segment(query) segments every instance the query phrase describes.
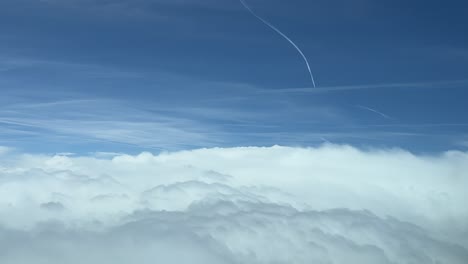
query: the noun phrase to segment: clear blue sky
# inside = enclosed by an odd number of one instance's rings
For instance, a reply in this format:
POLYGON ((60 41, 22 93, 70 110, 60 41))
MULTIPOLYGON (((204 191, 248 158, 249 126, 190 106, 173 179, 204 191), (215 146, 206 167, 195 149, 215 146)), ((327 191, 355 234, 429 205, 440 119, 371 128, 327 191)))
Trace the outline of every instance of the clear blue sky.
POLYGON ((468 33, 468 2, 453 0, 444 1, 306 0, 247 0, 252 9, 284 32, 300 46, 308 58, 318 86, 312 89, 303 61, 298 54, 284 39, 257 20, 235 0, 119 0, 113 1, 91 0, 1 0, 0 8, 0 144, 34 152, 71 152, 169 150, 207 147, 288 145, 293 146, 314 146, 327 141, 367 147, 399 147, 418 152, 468 148, 468 33))

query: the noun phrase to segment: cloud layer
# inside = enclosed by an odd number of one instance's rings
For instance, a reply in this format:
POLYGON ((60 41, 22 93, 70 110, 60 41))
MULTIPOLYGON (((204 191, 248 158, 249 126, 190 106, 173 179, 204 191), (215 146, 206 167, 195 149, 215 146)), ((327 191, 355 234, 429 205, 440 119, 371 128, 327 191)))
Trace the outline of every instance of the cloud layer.
POLYGON ((134 156, 122 154, 101 153, 85 156, 21 154, 10 150, 0 151, 0 259, 2 263, 155 263, 353 263, 465 263, 468 259, 468 210, 464 204, 468 182, 468 152, 448 152, 435 156, 417 156, 402 150, 361 150, 352 147, 328 144, 318 148, 292 148, 288 147, 204 149, 157 154, 144 153, 134 156))

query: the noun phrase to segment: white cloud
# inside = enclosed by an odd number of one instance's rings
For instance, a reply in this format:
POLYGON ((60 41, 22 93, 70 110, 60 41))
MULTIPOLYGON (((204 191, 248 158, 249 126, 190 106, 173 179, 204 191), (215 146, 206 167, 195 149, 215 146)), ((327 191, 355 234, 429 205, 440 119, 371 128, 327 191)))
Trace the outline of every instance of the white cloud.
POLYGON ((169 263, 463 263, 468 259, 468 211, 466 207, 468 179, 468 152, 448 152, 435 156, 419 156, 400 150, 360 150, 352 147, 327 144, 320 148, 291 148, 287 147, 210 149, 154 154, 144 153, 134 156, 121 154, 84 156, 55 156, 24 154, 5 154, 0 165, 0 259, 2 263, 90 263, 152 263, 157 260, 169 263))
POLYGON ((0 155, 3 155, 9 153, 11 150, 12 152, 12 149, 8 147, 2 146, 0 146, 0 155))
POLYGON ((310 89, 310 87, 277 89, 264 92, 267 93, 316 93, 333 92, 345 90, 377 89, 381 89, 404 88, 408 89, 415 88, 427 88, 425 89, 434 88, 454 88, 461 87, 465 86, 468 82, 468 80, 456 80, 452 81, 428 82, 399 83, 389 83, 371 84, 357 85, 339 86, 319 87, 315 89, 310 89))
POLYGON ((207 130, 213 127, 208 124, 202 126, 200 122, 190 120, 163 113, 150 112, 133 108, 126 105, 119 101, 94 99, 80 99, 78 100, 67 100, 36 103, 20 103, 7 104, 0 112, 0 124, 4 124, 4 128, 0 128, 0 135, 17 135, 21 133, 38 133, 34 139, 40 138, 40 141, 58 141, 65 144, 71 141, 93 140, 128 144, 153 148, 180 148, 196 142, 201 145, 209 146, 220 139, 206 136, 207 130), (67 140, 60 140, 60 136, 69 138, 67 140))

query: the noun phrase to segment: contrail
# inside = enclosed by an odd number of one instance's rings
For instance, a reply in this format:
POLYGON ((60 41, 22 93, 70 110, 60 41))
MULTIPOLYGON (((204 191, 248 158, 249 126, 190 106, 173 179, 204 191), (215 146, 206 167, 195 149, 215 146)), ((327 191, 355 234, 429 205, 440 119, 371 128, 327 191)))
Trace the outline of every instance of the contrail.
POLYGON ((241 4, 254 16, 266 25, 279 34, 284 38, 292 45, 293 45, 295 49, 299 52, 303 59, 307 67, 313 87, 315 88, 316 87, 315 80, 313 75, 308 61, 307 58, 302 51, 288 36, 283 33, 277 28, 267 21, 255 13, 244 1, 245 0, 240 0, 241 4))
POLYGON ((387 119, 393 119, 393 118, 381 112, 371 108, 364 106, 360 105, 356 105, 356 107, 366 110, 370 111, 379 115, 387 119))
POLYGON ((328 144, 334 144, 332 142, 328 140, 324 137, 320 137, 320 139, 324 142, 328 144))

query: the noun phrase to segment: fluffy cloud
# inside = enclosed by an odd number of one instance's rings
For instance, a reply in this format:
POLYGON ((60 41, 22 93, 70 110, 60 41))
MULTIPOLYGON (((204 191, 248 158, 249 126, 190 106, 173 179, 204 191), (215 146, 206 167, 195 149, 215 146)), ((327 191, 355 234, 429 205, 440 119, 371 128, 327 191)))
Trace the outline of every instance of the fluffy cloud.
POLYGON ((464 204, 467 199, 466 189, 468 185, 468 152, 448 152, 435 156, 416 155, 400 150, 360 150, 349 146, 325 145, 319 148, 291 148, 287 147, 206 149, 157 154, 144 153, 134 156, 121 154, 80 156, 44 155, 4 153, 0 165, 0 259, 2 263, 152 263, 156 261, 171 263, 427 263, 466 263, 468 256, 468 209, 464 204))

